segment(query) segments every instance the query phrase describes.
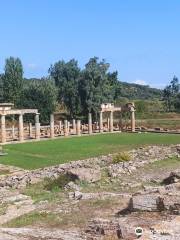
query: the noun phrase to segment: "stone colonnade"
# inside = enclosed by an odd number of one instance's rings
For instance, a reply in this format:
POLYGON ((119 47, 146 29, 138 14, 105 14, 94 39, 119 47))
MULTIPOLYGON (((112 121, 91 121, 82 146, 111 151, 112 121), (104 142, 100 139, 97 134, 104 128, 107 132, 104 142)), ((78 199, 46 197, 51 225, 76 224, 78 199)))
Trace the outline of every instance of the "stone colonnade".
MULTIPOLYGON (((120 112, 120 117, 119 122, 120 124, 119 129, 115 128, 118 130, 122 130, 122 112, 131 112, 131 131, 135 133, 135 108, 133 103, 127 106, 123 109, 121 108, 117 108, 112 104, 102 104, 101 109, 99 113, 99 119, 98 123, 93 124, 92 117, 92 113, 88 113, 88 124, 81 124, 81 120, 77 120, 73 119, 71 123, 67 120, 64 120, 64 122, 62 125, 62 121, 59 121, 57 126, 55 123, 54 114, 50 114, 50 122, 49 126, 40 126, 38 110, 34 109, 26 109, 20 110, 10 109, 6 110, 2 109, 0 104, 1 132, 1 142, 5 144, 7 140, 6 117, 8 115, 19 115, 18 128, 18 141, 23 142, 26 136, 23 119, 23 115, 31 113, 31 114, 35 114, 35 127, 32 126, 32 123, 29 123, 28 138, 32 139, 34 138, 38 140, 42 137, 48 137, 53 138, 56 136, 60 136, 65 135, 63 136, 75 135, 79 136, 84 133, 92 134, 94 132, 98 132, 103 133, 104 131, 114 132, 114 112, 120 112), (106 131, 104 128, 103 123, 103 113, 108 113, 107 126, 106 131)), ((13 124, 12 129, 12 139, 15 140, 15 129, 13 124)))
MULTIPOLYGON (((14 105, 5 103, 4 104, 0 104, 0 114, 1 132, 1 143, 6 143, 7 139, 6 128, 6 116, 12 116, 17 115, 18 117, 18 138, 20 142, 24 141, 24 130, 23 115, 26 114, 35 114, 35 138, 38 139, 40 138, 40 127, 39 118, 39 114, 37 109, 24 109, 20 110, 16 109, 12 109, 10 108, 14 105)), ((12 129, 12 135, 13 141, 15 138, 15 129, 13 124, 12 129)), ((33 135, 32 134, 32 125, 31 128, 29 126, 29 134, 33 135)))

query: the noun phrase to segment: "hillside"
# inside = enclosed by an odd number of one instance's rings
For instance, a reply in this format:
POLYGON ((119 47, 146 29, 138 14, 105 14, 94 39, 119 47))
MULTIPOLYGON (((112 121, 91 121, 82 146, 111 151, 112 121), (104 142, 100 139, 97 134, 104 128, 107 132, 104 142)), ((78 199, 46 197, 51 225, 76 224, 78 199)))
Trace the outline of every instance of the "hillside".
POLYGON ((154 88, 152 88, 148 86, 140 85, 131 83, 123 82, 119 82, 118 91, 118 96, 123 97, 130 99, 145 99, 149 100, 156 99, 161 99, 162 95, 162 90, 154 88))
MULTIPOLYGON (((122 82, 119 81, 118 83, 117 90, 117 98, 121 97, 122 98, 126 98, 135 100, 138 99, 150 100, 157 99, 161 99, 162 95, 162 90, 154 88, 152 88, 147 85, 141 85, 132 83, 122 82)), ((43 79, 34 78, 31 78, 29 79, 25 78, 25 80, 33 81, 34 80, 38 81, 43 79)))

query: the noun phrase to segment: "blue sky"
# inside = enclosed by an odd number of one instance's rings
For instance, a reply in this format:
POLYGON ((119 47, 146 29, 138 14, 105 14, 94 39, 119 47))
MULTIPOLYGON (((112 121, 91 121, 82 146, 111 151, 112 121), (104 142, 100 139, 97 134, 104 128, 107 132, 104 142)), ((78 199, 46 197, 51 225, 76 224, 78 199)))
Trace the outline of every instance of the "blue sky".
POLYGON ((120 81, 145 83, 157 87, 163 87, 176 75, 180 78, 180 0, 27 0, 0 0, 0 72, 3 71, 5 58, 11 56, 20 57, 24 66, 24 75, 27 77, 37 77, 46 76, 49 65, 60 59, 68 60, 74 58, 78 60, 81 67, 83 67, 90 57, 97 56, 104 59, 111 64, 111 71, 118 70, 120 81))

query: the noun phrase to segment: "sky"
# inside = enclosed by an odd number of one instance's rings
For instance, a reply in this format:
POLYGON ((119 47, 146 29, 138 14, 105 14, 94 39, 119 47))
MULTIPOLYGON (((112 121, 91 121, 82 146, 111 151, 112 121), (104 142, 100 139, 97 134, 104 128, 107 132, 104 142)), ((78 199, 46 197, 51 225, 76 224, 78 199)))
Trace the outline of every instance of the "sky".
POLYGON ((180 78, 180 0, 27 0, 0 0, 0 73, 3 73, 5 59, 11 56, 15 57, 19 57, 22 61, 24 69, 24 76, 28 78, 47 76, 49 66, 59 60, 63 59, 67 61, 73 58, 77 59, 81 68, 87 63, 90 57, 96 56, 107 61, 111 65, 110 71, 118 70, 118 77, 120 81, 144 84, 149 85, 153 87, 162 88, 170 82, 174 75, 180 78))

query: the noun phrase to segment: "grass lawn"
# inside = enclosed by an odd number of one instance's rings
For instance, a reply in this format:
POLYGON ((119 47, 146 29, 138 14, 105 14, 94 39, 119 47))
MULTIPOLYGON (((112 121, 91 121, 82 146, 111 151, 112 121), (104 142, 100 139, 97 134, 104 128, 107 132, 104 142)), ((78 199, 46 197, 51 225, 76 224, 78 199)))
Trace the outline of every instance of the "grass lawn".
POLYGON ((122 150, 127 150, 135 147, 144 145, 149 144, 175 144, 180 143, 180 135, 170 134, 144 133, 139 134, 125 133, 116 133, 112 134, 103 134, 88 136, 76 137, 43 141, 37 142, 32 142, 20 144, 13 144, 4 146, 4 150, 8 153, 8 155, 0 157, 0 163, 4 164, 17 166, 26 169, 34 169, 47 166, 60 164, 74 160, 83 159, 100 155, 111 153, 119 152, 122 150))

